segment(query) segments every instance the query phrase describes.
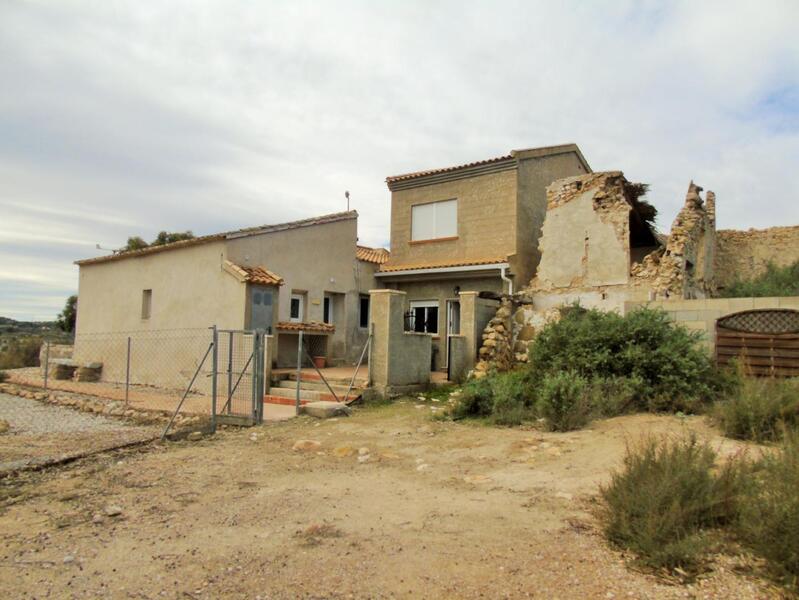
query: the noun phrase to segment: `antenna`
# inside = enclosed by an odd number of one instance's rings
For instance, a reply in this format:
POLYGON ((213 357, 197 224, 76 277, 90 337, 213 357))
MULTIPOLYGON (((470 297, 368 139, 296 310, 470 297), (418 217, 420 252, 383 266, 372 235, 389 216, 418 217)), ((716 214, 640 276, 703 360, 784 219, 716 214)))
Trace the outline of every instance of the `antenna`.
POLYGON ((345 191, 344 195, 347 200, 347 210, 349 213, 350 209, 350 193, 349 191, 345 191))

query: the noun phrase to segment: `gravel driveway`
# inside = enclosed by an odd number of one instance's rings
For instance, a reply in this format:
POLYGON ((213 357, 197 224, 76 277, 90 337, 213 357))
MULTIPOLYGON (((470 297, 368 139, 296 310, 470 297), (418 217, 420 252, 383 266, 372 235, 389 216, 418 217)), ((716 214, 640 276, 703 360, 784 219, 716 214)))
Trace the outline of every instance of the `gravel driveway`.
POLYGON ((7 421, 10 426, 9 431, 0 435, 0 473, 46 463, 70 457, 107 449, 142 440, 154 438, 161 432, 159 428, 130 425, 120 420, 86 413, 58 406, 46 404, 33 400, 0 393, 0 419, 7 421))

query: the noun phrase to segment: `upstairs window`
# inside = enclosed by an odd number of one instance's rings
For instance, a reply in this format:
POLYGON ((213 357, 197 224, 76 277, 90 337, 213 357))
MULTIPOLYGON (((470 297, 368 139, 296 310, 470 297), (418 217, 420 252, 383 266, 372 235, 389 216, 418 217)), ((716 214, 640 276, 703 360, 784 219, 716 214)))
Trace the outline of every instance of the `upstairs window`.
POLYGON ((302 322, 304 318, 304 295, 295 293, 290 296, 290 322, 302 322))
POLYGON ((457 237, 457 199, 414 205, 412 206, 411 241, 417 241, 457 237))

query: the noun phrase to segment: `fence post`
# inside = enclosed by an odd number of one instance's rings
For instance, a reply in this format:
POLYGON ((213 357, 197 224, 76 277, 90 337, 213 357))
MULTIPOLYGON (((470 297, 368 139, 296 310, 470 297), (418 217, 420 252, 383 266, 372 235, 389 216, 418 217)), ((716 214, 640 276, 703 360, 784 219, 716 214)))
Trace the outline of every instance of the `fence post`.
POLYGON ((232 376, 233 354, 234 331, 230 330, 228 338, 228 345, 229 343, 228 354, 227 391, 227 412, 231 414, 232 408, 232 376))
POLYGON ((216 432, 216 420, 217 398, 217 382, 218 348, 218 334, 216 324, 212 328, 212 404, 211 427, 212 434, 216 432))
POLYGON ((298 336, 297 366, 296 377, 297 375, 296 392, 295 407, 296 415, 300 415, 300 405, 301 407, 300 398, 301 372, 301 368, 303 341, 303 331, 300 329, 298 336))
POLYGON ((47 390, 48 388, 49 363, 50 346, 50 342, 49 340, 45 342, 45 354, 44 377, 44 389, 47 390))
POLYGON ((126 368, 125 393, 125 404, 128 405, 129 403, 129 394, 130 372, 131 345, 131 338, 129 335, 127 338, 127 345, 126 368))

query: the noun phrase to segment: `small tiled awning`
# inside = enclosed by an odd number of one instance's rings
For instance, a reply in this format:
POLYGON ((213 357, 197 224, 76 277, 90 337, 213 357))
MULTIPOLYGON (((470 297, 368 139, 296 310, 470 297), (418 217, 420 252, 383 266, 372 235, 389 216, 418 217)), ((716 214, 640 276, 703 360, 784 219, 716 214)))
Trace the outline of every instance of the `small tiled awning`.
POLYGON ((390 255, 389 251, 384 248, 374 248, 358 245, 356 247, 356 258, 359 260, 376 264, 381 265, 389 260, 390 255))
POLYGON ((378 273, 386 273, 399 271, 450 268, 500 264, 507 262, 507 257, 487 257, 485 258, 463 259, 458 259, 446 261, 434 261, 419 263, 389 263, 381 265, 378 273))
POLYGON ((320 334, 331 334, 335 332, 335 326, 331 324, 316 322, 279 322, 277 325, 277 330, 287 332, 296 332, 303 331, 303 333, 320 334))
POLYGON ((242 282, 250 283, 260 285, 274 285, 278 286, 283 285, 284 281, 282 277, 268 270, 261 266, 250 266, 238 265, 226 260, 224 263, 225 270, 242 282))

